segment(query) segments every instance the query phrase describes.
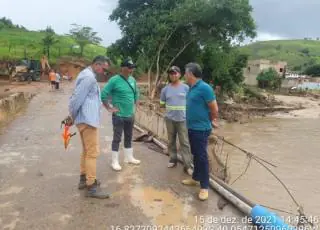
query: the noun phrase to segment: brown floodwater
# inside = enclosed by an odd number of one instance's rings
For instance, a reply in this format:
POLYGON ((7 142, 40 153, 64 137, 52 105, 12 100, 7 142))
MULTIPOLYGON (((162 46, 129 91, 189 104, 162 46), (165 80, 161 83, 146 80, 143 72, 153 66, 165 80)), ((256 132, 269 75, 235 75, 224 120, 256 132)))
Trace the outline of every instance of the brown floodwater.
MULTIPOLYGON (((258 119, 246 124, 227 124, 217 132, 222 135, 229 141, 269 161, 278 166, 275 168, 271 167, 273 172, 277 174, 304 208, 306 215, 315 219, 315 222, 320 222, 320 119, 291 119, 266 118, 262 119, 258 119)), ((268 206, 290 212, 296 213, 297 208, 288 194, 275 178, 261 166, 252 161, 246 174, 233 184, 232 187, 256 203, 268 206)), ((230 184, 245 170, 248 160, 244 154, 230 146, 225 145, 223 150, 229 153, 229 159, 228 164, 231 177, 230 184)), ((283 212, 276 212, 283 217, 290 216, 283 212)))

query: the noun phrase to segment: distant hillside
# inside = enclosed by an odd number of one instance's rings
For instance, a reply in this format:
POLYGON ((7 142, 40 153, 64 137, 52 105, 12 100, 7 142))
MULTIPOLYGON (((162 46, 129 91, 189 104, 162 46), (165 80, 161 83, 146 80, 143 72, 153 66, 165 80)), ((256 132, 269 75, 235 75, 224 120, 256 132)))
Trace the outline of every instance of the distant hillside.
POLYGON ((289 68, 296 70, 300 70, 305 69, 306 66, 317 63, 320 63, 320 41, 308 40, 277 40, 275 41, 270 41, 258 42, 250 44, 240 48, 242 52, 249 55, 249 59, 267 59, 277 61, 284 61, 288 62, 289 68))
MULTIPOLYGON (((0 59, 5 59, 10 58, 19 59, 24 58, 26 50, 27 57, 33 57, 38 59, 42 56, 43 52, 43 47, 42 40, 45 36, 45 32, 29 31, 24 29, 14 28, 2 28, 0 31, 0 59)), ((77 45, 71 37, 58 35, 56 37, 59 41, 57 44, 53 45, 51 49, 50 62, 55 62, 58 57, 63 56, 75 56, 79 52, 79 48, 71 48, 77 45)), ((87 59, 91 59, 97 55, 102 55, 106 53, 106 48, 101 46, 93 45, 87 45, 84 50, 84 57, 87 59)))

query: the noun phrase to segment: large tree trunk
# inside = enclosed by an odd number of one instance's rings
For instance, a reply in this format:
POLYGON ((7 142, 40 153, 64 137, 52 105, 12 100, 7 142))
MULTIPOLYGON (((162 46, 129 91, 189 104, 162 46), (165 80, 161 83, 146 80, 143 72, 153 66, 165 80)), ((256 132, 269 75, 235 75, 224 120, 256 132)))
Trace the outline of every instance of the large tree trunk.
POLYGON ((160 60, 160 54, 158 51, 157 64, 157 70, 156 79, 154 85, 155 85, 153 89, 151 94, 151 98, 152 100, 154 99, 159 88, 161 84, 162 76, 166 73, 174 62, 183 52, 192 42, 192 40, 188 42, 184 44, 184 45, 180 50, 171 60, 167 66, 164 72, 163 72, 164 74, 160 74, 159 62, 160 60))
POLYGON ((152 91, 151 94, 151 100, 153 100, 154 99, 157 92, 158 85, 158 81, 159 82, 161 78, 160 71, 160 56, 163 46, 162 48, 158 50, 156 64, 156 73, 155 82, 155 86, 152 91))
POLYGON ((148 96, 150 97, 151 96, 152 84, 152 69, 153 65, 151 65, 148 70, 148 96))
POLYGON ((192 40, 188 41, 190 42, 185 43, 185 44, 181 49, 176 55, 177 56, 174 56, 167 66, 165 70, 165 72, 167 72, 176 59, 181 55, 184 51, 192 42, 192 40))

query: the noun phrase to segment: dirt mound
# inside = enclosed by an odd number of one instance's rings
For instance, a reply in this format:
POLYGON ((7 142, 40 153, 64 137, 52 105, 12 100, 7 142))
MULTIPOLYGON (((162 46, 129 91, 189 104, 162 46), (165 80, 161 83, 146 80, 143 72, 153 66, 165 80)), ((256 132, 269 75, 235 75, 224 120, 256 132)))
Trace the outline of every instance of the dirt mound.
POLYGON ((58 60, 56 68, 63 76, 68 76, 72 78, 73 79, 85 68, 89 65, 90 65, 90 62, 89 61, 82 58, 67 57, 63 57, 58 60))

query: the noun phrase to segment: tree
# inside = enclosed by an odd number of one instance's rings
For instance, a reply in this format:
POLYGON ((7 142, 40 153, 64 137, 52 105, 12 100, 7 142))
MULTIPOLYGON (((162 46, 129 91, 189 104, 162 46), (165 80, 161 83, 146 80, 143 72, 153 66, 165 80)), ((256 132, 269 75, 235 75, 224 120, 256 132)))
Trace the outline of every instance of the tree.
POLYGON ((252 9, 247 0, 242 1, 226 0, 219 1, 213 0, 179 0, 175 1, 167 0, 158 1, 126 0, 119 0, 119 4, 110 17, 110 20, 117 22, 122 30, 123 37, 111 46, 122 56, 130 56, 137 60, 142 60, 147 65, 149 80, 149 89, 153 85, 151 96, 153 98, 162 79, 169 67, 173 64, 184 61, 184 64, 190 60, 183 57, 190 57, 194 60, 201 56, 201 49, 208 44, 213 43, 220 45, 222 47, 228 46, 234 40, 242 41, 246 36, 255 37, 255 25, 250 13, 252 9), (151 72, 155 72, 155 80, 151 79, 151 72), (119 45, 124 43, 124 47, 119 45))
POLYGON ((309 75, 314 77, 315 76, 320 76, 320 64, 315 64, 313 65, 312 65, 306 68, 306 71, 305 69, 304 74, 309 75))
POLYGON ((265 70, 260 73, 259 74, 256 79, 257 79, 260 88, 269 88, 274 90, 281 87, 281 78, 277 71, 273 68, 268 68, 270 69, 265 70))
POLYGON ((231 95, 236 89, 244 80, 243 71, 247 64, 248 56, 243 54, 240 54, 237 47, 222 48, 215 44, 211 44, 203 48, 203 52, 201 57, 201 61, 204 67, 204 80, 209 81, 213 81, 214 86, 221 86, 221 92, 231 95))
POLYGON ((73 27, 70 31, 70 34, 80 47, 80 55, 83 56, 84 47, 89 44, 101 44, 99 43, 103 40, 101 38, 97 36, 97 32, 94 32, 92 28, 91 27, 76 25, 78 24, 72 24, 72 28, 73 27))
POLYGON ((59 42, 56 38, 55 34, 53 30, 50 26, 48 26, 45 31, 45 36, 42 40, 43 48, 43 53, 47 55, 48 59, 50 59, 50 50, 51 46, 59 42))

